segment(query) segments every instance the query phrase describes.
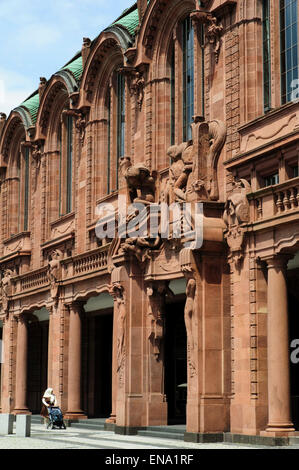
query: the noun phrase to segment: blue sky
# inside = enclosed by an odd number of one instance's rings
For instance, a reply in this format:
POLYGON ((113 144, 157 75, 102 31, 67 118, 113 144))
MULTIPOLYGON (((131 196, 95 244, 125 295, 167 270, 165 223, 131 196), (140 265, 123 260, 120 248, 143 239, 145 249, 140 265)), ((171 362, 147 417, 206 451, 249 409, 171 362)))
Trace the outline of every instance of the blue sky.
POLYGON ((134 4, 135 0, 51 0, 47 2, 40 0, 0 0, 0 27, 1 31, 0 52, 0 112, 4 112, 8 115, 11 110, 27 98, 38 86, 40 76, 48 79, 80 50, 83 36, 93 39, 106 27, 110 24, 127 8, 134 4))

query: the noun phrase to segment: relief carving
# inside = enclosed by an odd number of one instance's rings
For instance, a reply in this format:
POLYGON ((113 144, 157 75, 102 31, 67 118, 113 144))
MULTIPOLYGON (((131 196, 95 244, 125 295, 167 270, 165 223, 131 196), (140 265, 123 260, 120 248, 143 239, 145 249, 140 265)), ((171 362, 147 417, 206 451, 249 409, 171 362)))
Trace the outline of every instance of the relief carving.
POLYGON ((119 381, 122 385, 124 381, 124 372, 126 353, 126 340, 125 342, 126 334, 126 308, 125 301, 124 290, 123 286, 119 283, 113 283, 110 287, 109 292, 112 296, 115 302, 115 306, 117 319, 117 372, 119 375, 119 381))
POLYGON ((226 126, 222 121, 214 120, 208 123, 202 122, 201 118, 197 117, 192 125, 192 140, 180 144, 169 147, 167 153, 170 157, 172 161, 169 172, 169 176, 162 194, 162 200, 170 203, 174 201, 179 202, 197 200, 218 200, 219 196, 217 177, 217 168, 218 160, 226 139, 227 131, 226 126))
POLYGON ((10 295, 11 297, 12 291, 12 281, 11 279, 13 275, 13 271, 9 269, 6 269, 1 280, 1 285, 2 305, 2 310, 6 313, 8 312, 9 300, 10 295))
POLYGON ((184 317, 187 335, 187 357, 189 370, 191 378, 195 376, 196 374, 195 359, 194 361, 195 356, 194 337, 195 333, 193 325, 194 323, 195 299, 196 293, 196 280, 192 277, 190 277, 187 282, 186 291, 186 300, 184 312, 184 317))
POLYGON ((243 257, 244 228, 241 225, 248 223, 250 218, 249 209, 249 203, 246 195, 251 192, 251 186, 245 179, 241 179, 233 183, 231 191, 227 198, 224 214, 223 218, 227 228, 224 234, 231 251, 231 256, 236 265, 238 267, 243 257))
POLYGON ((59 290, 59 282, 61 279, 61 261, 63 258, 63 253, 58 249, 54 249, 50 256, 50 259, 48 263, 48 271, 47 273, 48 279, 50 283, 50 287, 51 295, 52 299, 57 299, 59 290))
POLYGON ((128 188, 130 196, 131 202, 140 202, 144 204, 149 204, 155 202, 155 180, 150 170, 145 163, 138 163, 134 165, 132 163, 130 157, 125 157, 120 159, 119 165, 120 169, 120 175, 124 177, 126 181, 128 188))
POLYGON ((147 288, 147 294, 149 301, 149 305, 148 316, 150 317, 151 325, 149 337, 148 337, 153 347, 155 357, 158 362, 161 357, 161 349, 164 333, 164 319, 163 317, 165 305, 165 296, 167 295, 174 298, 174 294, 169 287, 167 282, 162 282, 156 283, 150 282, 147 288))

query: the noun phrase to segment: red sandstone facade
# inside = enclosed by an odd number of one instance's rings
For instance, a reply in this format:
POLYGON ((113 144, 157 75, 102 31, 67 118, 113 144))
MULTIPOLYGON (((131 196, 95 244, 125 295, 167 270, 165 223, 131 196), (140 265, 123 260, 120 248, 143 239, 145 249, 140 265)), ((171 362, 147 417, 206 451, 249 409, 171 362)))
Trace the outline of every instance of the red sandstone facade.
POLYGON ((296 386, 296 365, 290 361, 290 342, 299 337, 298 311, 299 247, 299 185, 298 170, 299 102, 287 100, 284 104, 280 93, 282 84, 279 1, 270 1, 270 109, 265 110, 265 70, 263 66, 263 1, 254 0, 155 0, 138 2, 139 22, 134 36, 122 25, 113 24, 92 41, 85 39, 82 49, 83 70, 79 80, 68 69, 54 74, 49 81, 41 80, 37 117, 28 121, 28 111, 18 107, 0 121, 0 195, 2 295, 1 328, 5 359, 1 367, 1 413, 35 413, 40 411, 42 393, 49 385, 54 389, 66 418, 103 417, 119 432, 133 432, 136 428, 186 421, 186 432, 192 434, 229 432, 241 435, 291 436, 299 425, 299 390, 296 386), (203 202, 204 219, 203 246, 193 251, 172 239, 142 240, 97 239, 95 231, 97 221, 96 206, 104 201, 117 207, 118 195, 126 196, 128 201, 145 200, 148 207, 155 202, 203 202), (183 21, 191 17, 194 76, 192 134, 188 135, 184 110, 184 74, 183 21), (182 166, 178 173, 168 150, 172 144, 182 166), (187 160, 193 168, 185 172, 187 160))

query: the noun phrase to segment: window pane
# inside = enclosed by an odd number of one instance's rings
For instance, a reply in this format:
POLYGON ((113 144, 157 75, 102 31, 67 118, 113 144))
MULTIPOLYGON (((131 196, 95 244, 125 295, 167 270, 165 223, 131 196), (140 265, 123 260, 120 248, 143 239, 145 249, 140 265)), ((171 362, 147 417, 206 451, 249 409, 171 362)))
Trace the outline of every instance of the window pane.
POLYGON ((270 50, 270 32, 269 9, 269 0, 264 0, 263 3, 263 74, 264 96, 264 111, 270 110, 271 104, 271 90, 270 85, 271 73, 270 50))
POLYGON ((192 134, 190 124, 192 123, 192 119, 194 112, 194 32, 190 18, 188 18, 182 23, 183 37, 182 45, 183 53, 183 139, 184 141, 188 140, 192 138, 192 134))
POLYGON ((292 94, 292 89, 291 85, 293 80, 298 76, 298 49, 297 45, 298 41, 298 4, 297 0, 280 0, 280 18, 281 40, 281 86, 282 104, 283 104, 291 100, 292 94))

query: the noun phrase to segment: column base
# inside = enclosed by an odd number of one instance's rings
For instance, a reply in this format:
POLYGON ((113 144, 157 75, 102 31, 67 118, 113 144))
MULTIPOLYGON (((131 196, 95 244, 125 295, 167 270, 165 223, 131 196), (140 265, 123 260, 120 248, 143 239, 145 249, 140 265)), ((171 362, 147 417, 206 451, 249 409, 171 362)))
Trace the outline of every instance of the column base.
POLYGON ((88 419, 88 417, 82 410, 81 412, 77 412, 67 411, 64 416, 64 419, 69 420, 75 420, 88 419))
POLYGON ((12 411, 12 414, 16 415, 20 414, 27 415, 32 415, 32 412, 28 410, 30 409, 24 408, 17 409, 17 408, 12 411))
POLYGON ((268 425, 266 429, 266 430, 260 432, 260 435, 266 437, 282 437, 295 436, 295 428, 294 428, 292 423, 284 425, 279 424, 275 425, 268 425))
POLYGON ((115 415, 111 415, 110 417, 106 419, 105 423, 110 424, 115 424, 116 422, 116 417, 115 415))

